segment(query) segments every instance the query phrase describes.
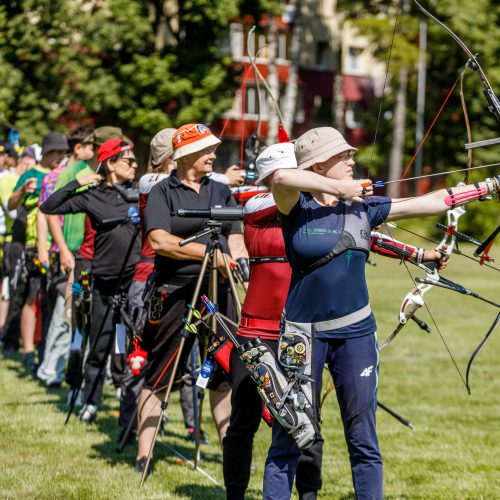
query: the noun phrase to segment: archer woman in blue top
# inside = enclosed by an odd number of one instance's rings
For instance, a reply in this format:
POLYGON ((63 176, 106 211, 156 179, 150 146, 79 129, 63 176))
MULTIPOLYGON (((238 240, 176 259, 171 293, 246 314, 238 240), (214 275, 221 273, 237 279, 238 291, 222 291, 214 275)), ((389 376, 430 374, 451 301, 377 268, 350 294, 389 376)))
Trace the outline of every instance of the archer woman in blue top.
MULTIPOLYGON (((272 190, 278 209, 288 257, 293 272, 282 323, 282 335, 279 345, 278 359, 285 362, 293 349, 286 346, 284 333, 303 340, 296 345, 303 352, 311 347, 312 356, 308 356, 316 398, 320 394, 323 368, 326 364, 333 378, 339 403, 350 460, 355 493, 358 499, 381 499, 383 495, 383 466, 377 438, 375 413, 377 400, 378 360, 375 318, 370 308, 365 272, 365 265, 369 252, 371 230, 385 221, 440 213, 448 209, 444 199, 451 192, 443 189, 421 197, 394 200, 386 197, 372 197, 372 187, 366 185, 359 193, 365 201, 345 201, 341 198, 321 191, 301 192, 313 173, 329 179, 353 180, 354 150, 337 130, 328 126, 307 131, 294 144, 299 170, 280 169, 273 173, 272 190)), ((273 440, 266 463, 264 479, 264 499, 289 499, 296 466, 300 453, 292 437, 278 425, 273 425, 273 440)), ((466 191, 475 190, 475 186, 465 186, 452 189, 451 197, 466 191)), ((490 187, 482 181, 479 188, 490 187)))

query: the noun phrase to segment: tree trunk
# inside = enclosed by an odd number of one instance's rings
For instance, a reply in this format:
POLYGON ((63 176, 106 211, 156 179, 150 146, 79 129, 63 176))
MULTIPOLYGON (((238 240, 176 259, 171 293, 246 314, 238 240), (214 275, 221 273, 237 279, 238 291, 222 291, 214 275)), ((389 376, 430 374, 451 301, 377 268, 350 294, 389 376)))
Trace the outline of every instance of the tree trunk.
POLYGON ((402 67, 400 71, 396 97, 396 101, 394 113, 393 137, 390 155, 389 172, 388 180, 398 180, 402 174, 402 167, 405 133, 406 110, 408 75, 408 71, 406 67, 402 67))
POLYGON ((332 102, 333 108, 332 113, 334 125, 343 135, 345 131, 345 100, 343 84, 343 77, 340 65, 334 77, 333 90, 333 97, 332 102))
MULTIPOLYGON (((399 80, 396 92, 396 101, 394 111, 394 116, 393 137, 390 155, 389 170, 388 180, 400 180, 403 168, 403 158, 405 138, 405 129, 408 81, 408 68, 403 65, 400 70, 399 75, 399 80)), ((409 0, 403 0, 402 11, 405 14, 409 12, 409 0)), ((401 32, 406 33, 404 24, 401 32)))
POLYGON ((295 119, 298 90, 298 75, 300 51, 301 45, 302 27, 300 21, 300 3, 290 2, 290 5, 295 5, 296 9, 296 15, 292 31, 290 45, 290 63, 287 83, 285 92, 283 109, 284 121, 284 126, 290 138, 293 136, 293 127, 295 119))

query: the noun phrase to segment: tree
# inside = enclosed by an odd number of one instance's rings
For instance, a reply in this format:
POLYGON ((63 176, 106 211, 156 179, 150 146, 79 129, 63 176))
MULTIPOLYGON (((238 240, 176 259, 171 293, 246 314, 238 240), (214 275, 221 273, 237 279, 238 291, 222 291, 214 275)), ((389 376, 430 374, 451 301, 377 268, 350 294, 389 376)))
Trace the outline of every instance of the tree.
POLYGON ((223 51, 222 38, 227 35, 230 19, 247 14, 259 16, 264 8, 279 4, 279 0, 267 0, 251 2, 236 0, 158 0, 154 1, 128 0, 10 0, 0 5, 0 118, 16 124, 24 141, 28 143, 37 140, 50 129, 57 128, 63 131, 82 123, 109 124, 120 126, 139 141, 147 142, 156 131, 191 121, 209 122, 231 106, 234 95, 234 80, 231 57, 223 51))
MULTIPOLYGON (((387 179, 387 165, 386 152, 390 150, 392 142, 393 109, 395 104, 395 91, 398 87, 401 65, 409 67, 403 167, 409 162, 416 148, 414 130, 416 101, 417 21, 421 14, 411 1, 412 7, 411 13, 400 21, 407 26, 407 33, 403 34, 400 29, 396 29, 389 73, 389 84, 385 90, 383 111, 374 152, 370 146, 360 151, 360 159, 375 177, 387 179)), ((463 0, 457 9, 457 3, 450 0, 441 0, 437 2, 422 2, 433 14, 442 20, 463 39, 473 52, 481 51, 479 59, 494 89, 500 90, 500 69, 496 63, 498 57, 496 40, 500 38, 500 13, 493 0, 463 0)), ((425 120, 428 127, 460 73, 468 57, 451 37, 436 22, 428 21, 428 65, 425 120)), ((458 91, 455 90, 424 147, 424 164, 431 166, 434 172, 466 167, 467 161, 464 145, 468 140, 458 91)), ((388 60, 395 14, 396 2, 368 1, 339 1, 338 9, 344 9, 349 19, 363 35, 371 40, 374 55, 382 61, 388 60)), ((488 112, 479 77, 469 69, 465 80, 464 93, 470 116, 474 140, 497 137, 500 131, 498 121, 488 112)), ((498 215, 494 215, 496 207, 491 204, 476 204, 470 205, 468 216, 463 218, 462 226, 477 235, 486 234, 498 225, 498 215)), ((497 162, 494 148, 482 148, 474 152, 475 166, 497 162)), ((364 122, 369 130, 374 131, 377 118, 378 105, 364 115, 364 122)), ((459 180, 460 175, 453 178, 441 178, 449 185, 459 180)), ((482 170, 474 179, 483 178, 489 173, 482 170)))

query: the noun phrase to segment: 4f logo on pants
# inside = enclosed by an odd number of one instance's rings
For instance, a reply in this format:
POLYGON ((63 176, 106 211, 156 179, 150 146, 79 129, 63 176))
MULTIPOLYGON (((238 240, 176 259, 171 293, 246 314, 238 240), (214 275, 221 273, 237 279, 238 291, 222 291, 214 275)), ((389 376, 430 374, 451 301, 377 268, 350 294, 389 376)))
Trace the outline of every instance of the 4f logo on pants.
POLYGON ((373 370, 373 365, 366 368, 361 372, 360 376, 363 377, 369 377, 371 374, 373 370))

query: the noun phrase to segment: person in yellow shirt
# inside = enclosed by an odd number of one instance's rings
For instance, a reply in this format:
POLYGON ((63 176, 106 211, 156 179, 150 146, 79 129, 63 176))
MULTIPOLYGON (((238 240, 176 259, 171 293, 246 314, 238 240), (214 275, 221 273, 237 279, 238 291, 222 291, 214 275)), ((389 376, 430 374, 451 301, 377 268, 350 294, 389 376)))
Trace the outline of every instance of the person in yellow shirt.
POLYGON ((21 321, 20 327, 26 366, 33 374, 36 368, 34 349, 35 349, 34 339, 36 320, 34 306, 36 295, 40 285, 39 275, 33 272, 33 262, 36 257, 36 247, 37 241, 36 224, 38 208, 38 199, 42 180, 45 175, 56 168, 60 164, 69 148, 66 137, 60 132, 50 132, 42 140, 42 157, 41 162, 20 176, 8 201, 7 208, 10 210, 19 209, 16 221, 20 227, 13 230, 13 246, 24 245, 25 263, 27 279, 25 285, 19 288, 19 301, 22 306, 21 321))

